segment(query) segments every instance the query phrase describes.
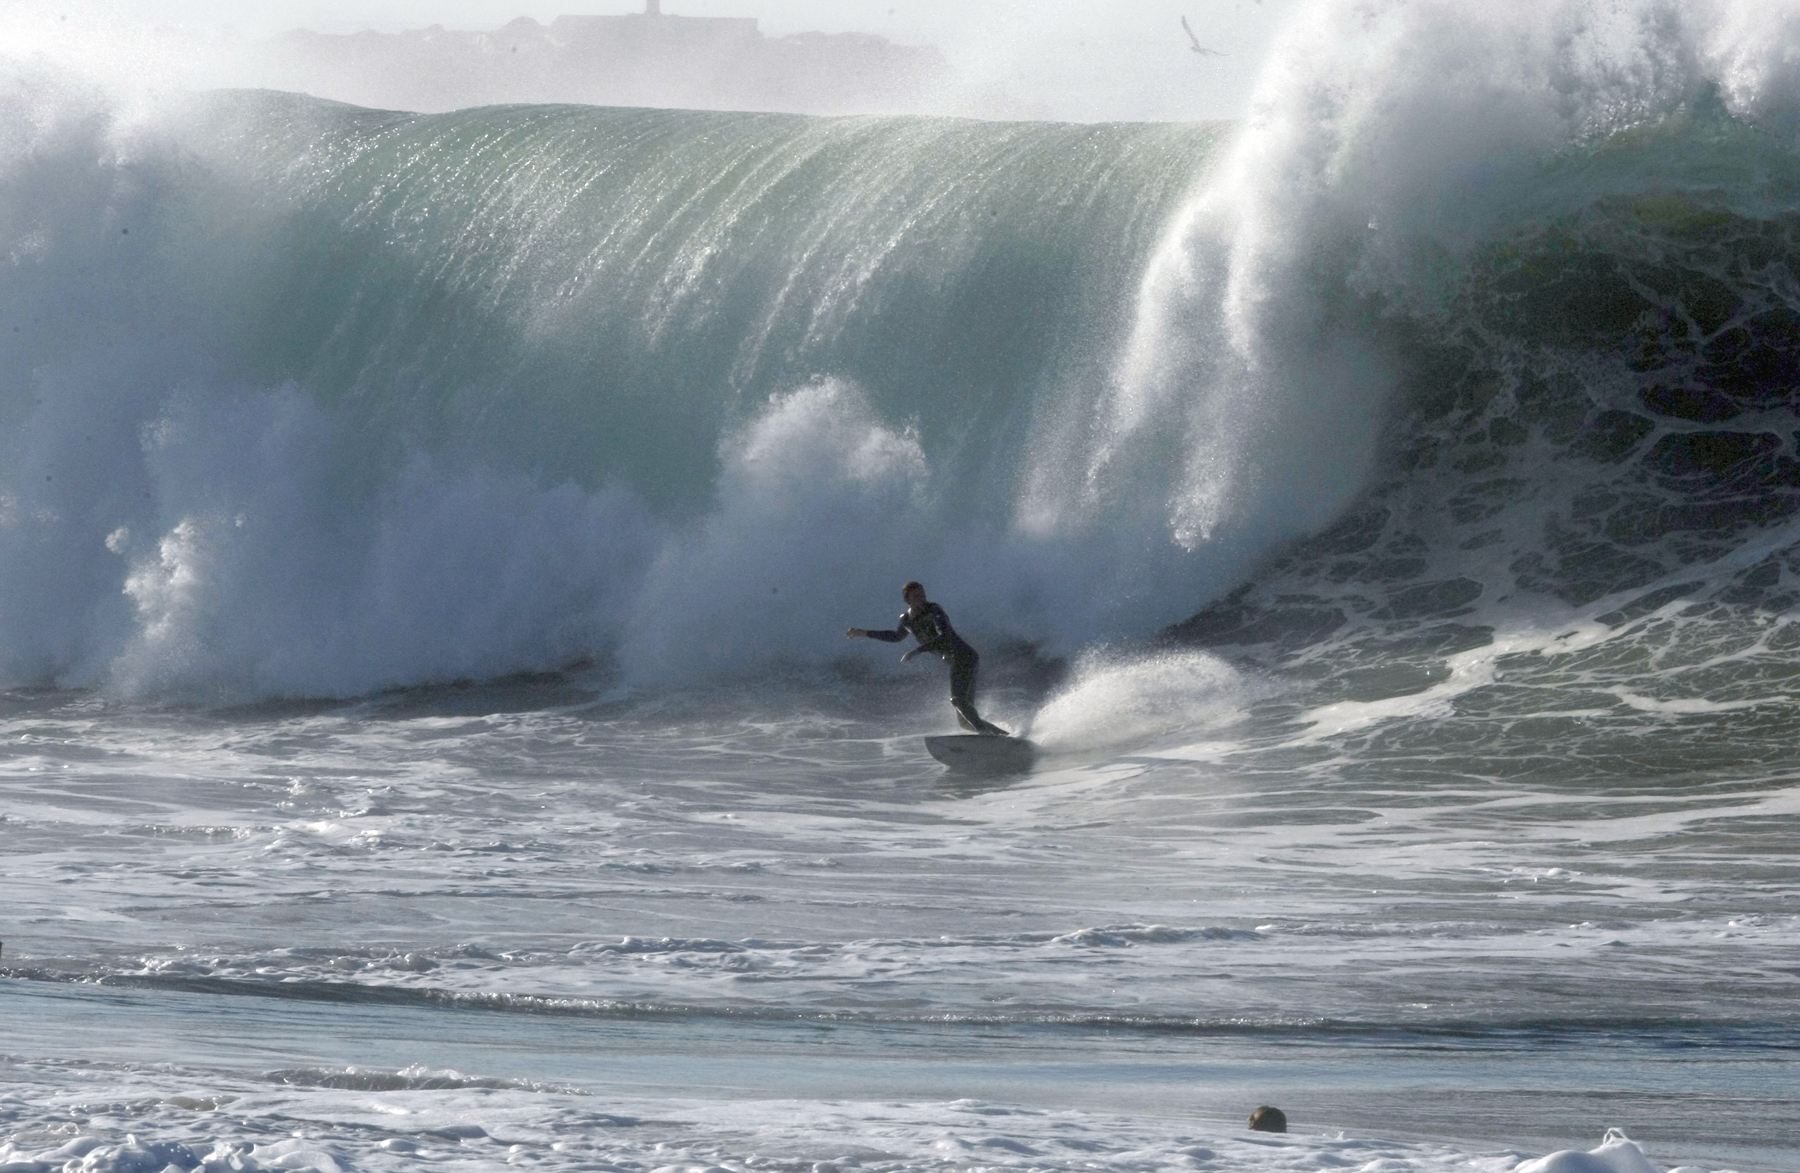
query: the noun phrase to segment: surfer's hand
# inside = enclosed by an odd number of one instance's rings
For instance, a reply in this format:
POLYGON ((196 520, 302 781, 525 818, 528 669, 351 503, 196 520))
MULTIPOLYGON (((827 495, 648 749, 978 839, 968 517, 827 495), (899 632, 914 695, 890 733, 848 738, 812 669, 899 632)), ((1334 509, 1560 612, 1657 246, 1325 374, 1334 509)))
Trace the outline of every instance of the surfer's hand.
POLYGON ((866 634, 863 628, 851 627, 846 632, 846 637, 853 638, 864 636, 866 634))
POLYGON ((902 655, 901 662, 905 663, 911 660, 914 656, 918 654, 921 649, 915 647, 902 655))

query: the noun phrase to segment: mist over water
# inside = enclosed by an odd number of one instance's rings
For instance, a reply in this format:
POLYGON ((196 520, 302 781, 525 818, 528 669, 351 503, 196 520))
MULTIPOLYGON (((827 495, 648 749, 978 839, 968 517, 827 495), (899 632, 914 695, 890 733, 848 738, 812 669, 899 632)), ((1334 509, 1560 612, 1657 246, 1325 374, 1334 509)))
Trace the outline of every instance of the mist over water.
POLYGON ((1538 1170, 1794 1169, 1796 676, 1800 503, 1800 133, 1789 6, 1321 3, 1288 22, 1238 123, 1076 124, 517 106, 410 115, 252 89, 120 98, 41 62, 7 65, 0 125, 0 754, 5 917, 3 1161, 97 1168, 386 1168, 415 1160, 633 1169, 866 1167, 1508 1169, 1566 1148, 1538 1170), (918 742, 949 727, 942 674, 841 633, 884 623, 917 577, 982 652, 982 711, 1042 748, 1028 776, 946 775, 918 742), (1296 1133, 1250 1141, 1239 1122, 1259 1102, 1288 1108, 1296 1133))
POLYGON ((53 6, 18 4, 0 8, 0 35, 10 57, 51 59, 101 83, 135 92, 250 87, 294 90, 355 104, 437 112, 500 102, 568 102, 829 114, 950 115, 1096 122, 1227 118, 1239 113, 1270 39, 1295 0, 1224 0, 1185 12, 1216 56, 1195 55, 1176 11, 1155 0, 1127 0, 1100 8, 1071 0, 1025 7, 875 0, 669 0, 659 32, 643 27, 644 0, 575 4, 494 0, 278 0, 250 7, 218 0, 70 0, 53 6), (577 28, 557 20, 600 17, 611 29, 577 28))

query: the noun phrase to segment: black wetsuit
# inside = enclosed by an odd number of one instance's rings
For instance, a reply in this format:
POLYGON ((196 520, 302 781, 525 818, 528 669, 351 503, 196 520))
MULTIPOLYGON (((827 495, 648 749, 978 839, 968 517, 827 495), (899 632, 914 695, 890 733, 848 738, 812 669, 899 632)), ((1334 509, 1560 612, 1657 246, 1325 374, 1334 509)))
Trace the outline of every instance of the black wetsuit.
POLYGON ((955 632, 944 609, 938 604, 928 602, 922 611, 915 613, 910 608, 900 616, 897 628, 891 631, 871 630, 866 632, 868 637, 886 642, 900 642, 910 635, 918 641, 920 650, 937 654, 951 664, 951 705, 971 730, 982 731, 991 728, 977 713, 973 700, 979 657, 977 652, 955 632))

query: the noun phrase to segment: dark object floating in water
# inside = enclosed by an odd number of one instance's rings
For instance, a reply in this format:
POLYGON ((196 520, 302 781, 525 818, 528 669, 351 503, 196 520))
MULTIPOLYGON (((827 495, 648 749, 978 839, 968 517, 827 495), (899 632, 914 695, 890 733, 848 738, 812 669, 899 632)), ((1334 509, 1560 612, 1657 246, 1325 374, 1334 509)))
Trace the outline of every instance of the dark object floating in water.
POLYGON ((1037 747, 1031 742, 1020 737, 967 734, 963 735, 929 736, 925 738, 926 748, 933 757, 953 771, 964 773, 999 774, 1029 772, 1036 755, 1037 747))
POLYGON ((1248 1120, 1248 1125, 1251 1130, 1263 1132, 1282 1133, 1287 1132, 1287 1121, 1285 1115, 1280 1109, 1270 1106, 1260 1106, 1251 1113, 1248 1120))

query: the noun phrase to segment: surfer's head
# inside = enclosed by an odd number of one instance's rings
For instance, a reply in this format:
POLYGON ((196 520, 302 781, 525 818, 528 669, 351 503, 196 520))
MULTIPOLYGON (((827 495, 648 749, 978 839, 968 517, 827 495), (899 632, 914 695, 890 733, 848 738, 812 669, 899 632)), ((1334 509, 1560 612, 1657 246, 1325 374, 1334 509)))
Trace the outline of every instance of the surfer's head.
POLYGON ((910 581, 903 586, 902 591, 903 600, 909 608, 916 609, 923 607, 928 602, 925 590, 918 581, 910 581))

